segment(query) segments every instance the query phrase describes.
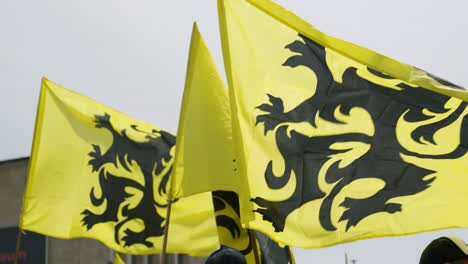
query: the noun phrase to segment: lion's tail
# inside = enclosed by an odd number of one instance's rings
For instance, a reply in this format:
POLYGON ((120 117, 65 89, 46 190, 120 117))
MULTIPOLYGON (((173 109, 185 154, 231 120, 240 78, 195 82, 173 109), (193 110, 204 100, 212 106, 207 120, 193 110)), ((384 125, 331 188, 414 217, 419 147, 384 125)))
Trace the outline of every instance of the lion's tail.
POLYGON ((248 245, 243 249, 239 251, 241 252, 241 253, 246 256, 247 255, 251 252, 252 252, 253 248, 253 243, 256 243, 255 239, 253 242, 249 235, 248 245))
POLYGON ((320 224, 321 224, 323 228, 329 231, 334 231, 337 229, 336 228, 333 224, 331 218, 331 211, 333 203, 335 198, 343 188, 349 184, 349 180, 346 178, 344 178, 336 184, 328 195, 326 196, 321 205, 319 213, 320 224))
MULTIPOLYGON (((123 220, 123 221, 118 223, 115 227, 114 239, 117 244, 119 244, 120 240, 119 239, 119 232, 122 227, 128 222, 134 219, 133 217, 128 217, 127 219, 123 220)), ((125 215, 128 213, 124 213, 128 211, 128 205, 127 205, 123 208, 122 209, 122 214, 125 215)))
MULTIPOLYGON (((102 204, 104 201, 106 197, 105 197, 104 193, 102 193, 100 198, 97 197, 94 192, 94 187, 92 187, 90 193, 90 197, 91 201, 94 206, 98 206, 102 204)), ((104 192, 103 185, 104 187, 106 183, 106 179, 104 170, 100 170, 99 175, 99 183, 102 191, 104 192)))

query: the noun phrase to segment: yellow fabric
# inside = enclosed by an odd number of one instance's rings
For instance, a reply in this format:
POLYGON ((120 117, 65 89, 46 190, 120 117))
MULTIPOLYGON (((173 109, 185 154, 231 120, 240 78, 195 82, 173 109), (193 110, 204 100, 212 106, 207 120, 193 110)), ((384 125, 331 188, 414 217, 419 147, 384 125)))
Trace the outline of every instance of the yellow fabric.
MULTIPOLYGON (((164 185, 164 179, 169 182, 175 149, 175 137, 155 127, 132 118, 81 95, 66 89, 46 79, 43 79, 28 178, 20 224, 21 228, 55 237, 67 239, 81 237, 95 238, 116 251, 128 254, 156 254, 161 252, 163 238, 162 229, 165 225, 168 186, 164 185), (154 227, 159 233, 149 236, 144 242, 149 244, 128 242, 131 236, 127 232, 141 232, 149 226, 154 227), (88 215, 88 223, 93 222, 91 214, 104 214, 115 214, 116 219, 96 223, 88 230, 84 216, 88 215), (111 119, 106 122, 98 123, 98 115, 102 118, 107 115, 111 119), (112 161, 112 155, 122 151, 120 156, 112 161), (145 200, 147 209, 135 212, 136 208, 143 208, 145 200), (161 160, 151 161, 152 157, 161 155, 161 160), (92 204, 91 195, 101 202, 95 200, 96 206, 92 204), (113 236, 119 224, 117 239, 113 236), (110 208, 113 203, 117 203, 114 209, 110 208), (98 165, 94 171, 93 164, 98 165), (143 215, 151 215, 147 219, 143 215), (169 142, 166 147, 163 142, 169 142), (145 219, 150 222, 145 225, 145 219), (145 175, 151 175, 148 179, 145 175)), ((175 201, 172 208, 168 245, 168 253, 184 253, 194 255, 206 255, 219 246, 210 192, 175 201)))
POLYGON ((301 33, 323 45, 331 49, 360 63, 368 65, 375 69, 397 78, 414 84, 449 96, 453 96, 468 101, 468 93, 455 89, 449 87, 435 80, 429 76, 425 72, 405 63, 396 60, 368 49, 346 41, 324 34, 298 16, 269 0, 245 0, 257 8, 261 10, 281 23, 296 31, 301 33))
POLYGON ((230 107, 226 88, 221 78, 209 51, 196 25, 194 25, 191 42, 185 87, 182 104, 177 139, 177 148, 174 168, 176 172, 173 181, 174 197, 181 197, 212 190, 237 190, 240 183, 236 178, 236 166, 233 148, 230 107))
MULTIPOLYGON (((219 240, 221 245, 236 249, 244 254, 248 263, 256 264, 253 243, 248 230, 242 227, 239 214, 238 197, 234 192, 217 191, 212 193, 213 197, 213 201, 215 208, 215 215, 217 219, 217 224, 219 240)), ((256 249, 260 249, 259 245, 256 249)))
MULTIPOLYGON (((235 249, 243 253, 246 259, 248 264, 255 264, 256 262, 254 252, 252 247, 249 251, 248 246, 253 246, 249 236, 248 230, 243 228, 239 228, 240 231, 237 237, 233 237, 231 232, 227 229, 221 226, 218 226, 218 230, 219 238, 221 244, 235 249), (248 251, 243 252, 243 250, 248 250, 248 251)), ((240 226, 240 221, 237 217, 238 225, 240 226)), ((258 254, 262 255, 260 252, 258 254)), ((256 247, 259 248, 259 246, 256 247)))
POLYGON ((234 248, 243 253, 248 263, 257 263, 255 259, 255 249, 257 252, 258 257, 266 263, 274 262, 281 263, 294 263, 294 257, 290 248, 283 248, 266 236, 254 230, 248 230, 242 227, 240 216, 238 200, 237 195, 233 192, 216 191, 212 193, 215 207, 215 213, 217 220, 219 239, 221 245, 234 248), (254 240, 256 244, 254 246, 254 240))
MULTIPOLYGON (((226 88, 205 42, 196 24, 194 24, 191 41, 185 86, 181 109, 177 139, 177 146, 174 163, 173 190, 174 197, 183 197, 198 193, 215 190, 238 190, 240 182, 236 180, 236 166, 233 148, 230 106, 226 88)), ((233 206, 219 196, 219 202, 225 203, 226 208, 215 212, 216 216, 224 219, 228 218, 236 225, 228 227, 238 228, 239 233, 218 223, 218 233, 220 244, 231 247, 243 252, 250 251, 246 256, 248 263, 255 263, 253 252, 248 250, 251 246, 247 230, 242 228, 238 214, 233 206)))
MULTIPOLYGON (((427 74, 410 66, 350 43, 325 35, 284 9, 267 0, 218 0, 220 27, 233 117, 233 137, 238 155, 239 174, 248 175, 249 194, 241 197, 241 220, 247 228, 259 230, 281 243, 306 248, 317 248, 367 238, 402 235, 440 229, 468 226, 468 211, 460 209, 468 199, 467 184, 468 157, 466 150, 454 158, 441 158, 455 149, 461 149, 462 128, 466 130, 467 107, 468 91, 444 85, 427 74), (326 67, 332 74, 333 82, 339 85, 345 83, 346 74, 352 75, 363 85, 385 87, 389 92, 406 90, 414 93, 415 106, 400 116, 395 129, 395 135, 403 151, 392 157, 409 166, 428 171, 420 180, 423 185, 417 194, 397 196, 386 202, 385 212, 376 212, 354 224, 347 221, 350 214, 346 209, 351 200, 365 201, 374 194, 380 193, 393 184, 383 179, 360 175, 363 179, 356 180, 345 186, 334 198, 330 213, 331 223, 336 230, 325 229, 319 220, 319 213, 326 197, 340 184, 345 183, 350 175, 335 175, 339 180, 325 178, 329 170, 344 170, 354 165, 373 148, 372 144, 357 141, 337 142, 319 150, 326 152, 314 154, 327 161, 321 167, 308 169, 317 171, 316 187, 320 190, 320 198, 294 196, 300 188, 304 194, 314 186, 307 185, 296 187, 306 178, 297 178, 292 168, 286 168, 284 157, 292 159, 304 153, 282 153, 277 146, 278 135, 285 141, 300 137, 319 143, 318 138, 358 133, 362 138, 368 137, 372 139, 381 128, 365 108, 355 107, 346 112, 337 105, 331 110, 324 108, 310 114, 309 122, 290 120, 283 114, 298 108, 308 98, 312 98, 317 92, 314 87, 318 85, 316 74, 301 64, 301 55, 297 50, 308 45, 298 32, 323 46, 326 59, 326 67), (431 91, 452 96, 436 112, 425 106, 418 94, 427 94, 431 91), (264 217, 275 219, 278 212, 291 205, 284 202, 291 198, 304 204, 289 213, 281 231, 281 224, 276 228, 264 217), (276 189, 270 188, 265 179, 270 163, 273 175, 281 175, 287 170, 292 171, 285 185, 276 189), (433 133, 433 142, 424 137, 414 138, 414 132, 423 127, 430 127, 437 124, 442 127, 433 133), (424 116, 423 120, 411 120, 412 111, 424 116), (278 211, 268 210, 268 203, 273 204, 278 211), (323 117, 322 112, 331 111, 331 117, 323 117), (369 68, 381 72, 383 76, 373 73, 369 68), (298 63, 298 67, 288 66, 294 63, 298 63), (410 155, 405 152, 413 152, 419 155, 410 155)), ((340 97, 336 90, 337 94, 330 95, 329 100, 340 97)), ((285 144, 285 151, 296 146, 285 144)), ((391 111, 384 114, 391 116, 391 111)))

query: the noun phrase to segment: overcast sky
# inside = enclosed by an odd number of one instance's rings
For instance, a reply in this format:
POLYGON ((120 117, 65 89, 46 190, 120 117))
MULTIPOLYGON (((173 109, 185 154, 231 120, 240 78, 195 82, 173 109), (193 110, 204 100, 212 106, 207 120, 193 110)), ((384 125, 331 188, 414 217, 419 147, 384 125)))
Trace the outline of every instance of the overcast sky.
MULTIPOLYGON (((154 0, 77 0, 73 1, 57 0, 0 0, 0 7, 0 161, 29 155, 32 138, 37 103, 42 76, 130 115, 172 132, 176 132, 192 23, 196 21, 214 56, 219 67, 223 71, 217 16, 216 0, 174 0, 170 1, 154 0)), ((389 56, 424 69, 464 87, 468 87, 468 22, 466 15, 467 1, 404 0, 384 1, 363 0, 349 1, 330 0, 322 1, 276 1, 294 12, 326 33, 364 46, 389 56)), ((429 241, 443 234, 458 234, 468 241, 468 231, 457 230, 403 237, 378 239, 357 242, 318 250, 296 250, 297 263, 344 263, 344 252, 360 263, 417 263, 420 252, 429 241)))

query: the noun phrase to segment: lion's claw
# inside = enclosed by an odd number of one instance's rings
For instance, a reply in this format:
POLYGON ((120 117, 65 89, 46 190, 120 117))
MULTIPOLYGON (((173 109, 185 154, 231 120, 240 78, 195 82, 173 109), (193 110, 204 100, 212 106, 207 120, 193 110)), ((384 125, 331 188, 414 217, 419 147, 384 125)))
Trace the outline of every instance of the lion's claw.
POLYGON ((268 113, 268 114, 259 115, 256 119, 256 126, 260 123, 264 123, 264 131, 265 135, 268 131, 274 130, 280 123, 285 121, 284 114, 284 107, 282 99, 278 97, 273 96, 270 94, 266 94, 268 95, 270 104, 266 103, 260 105, 256 107, 258 109, 268 113))

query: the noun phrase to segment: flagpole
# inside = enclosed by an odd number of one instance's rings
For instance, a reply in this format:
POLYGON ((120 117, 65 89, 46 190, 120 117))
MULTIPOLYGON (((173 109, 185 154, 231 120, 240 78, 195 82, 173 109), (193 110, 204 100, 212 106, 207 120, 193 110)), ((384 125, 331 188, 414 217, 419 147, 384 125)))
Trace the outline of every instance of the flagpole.
POLYGON ((22 233, 22 229, 19 227, 18 226, 18 231, 16 243, 15 258, 15 262, 13 263, 18 264, 19 255, 21 242, 22 233))
POLYGON ((294 257, 292 253, 292 251, 290 247, 291 246, 287 246, 284 248, 288 250, 289 262, 289 264, 296 264, 294 257))
POLYGON ((257 245, 257 241, 253 232, 253 230, 249 229, 247 229, 249 234, 250 239, 253 244, 253 250, 255 259, 255 263, 257 264, 261 264, 259 253, 257 245))
POLYGON ((170 191, 168 197, 168 202, 166 214, 166 223, 164 231, 163 245, 162 248, 161 259, 160 257, 161 264, 166 264, 166 257, 168 237, 169 226, 171 213, 172 203, 173 201, 172 194, 170 191))
POLYGON ((28 183, 31 170, 31 160, 33 156, 35 147, 36 138, 36 134, 38 130, 38 120, 40 115, 41 105, 42 101, 45 100, 43 82, 47 80, 44 76, 41 80, 41 88, 39 94, 39 98, 38 103, 36 109, 36 118, 34 127, 34 131, 33 138, 31 146, 30 157, 28 161, 28 165, 27 174, 24 185, 24 189, 21 206, 21 209, 19 217, 19 222, 17 238, 16 245, 15 260, 14 264, 18 264, 19 253, 21 244, 22 232, 23 231, 21 227, 23 226, 22 221, 24 206, 25 195, 27 190, 28 183))

